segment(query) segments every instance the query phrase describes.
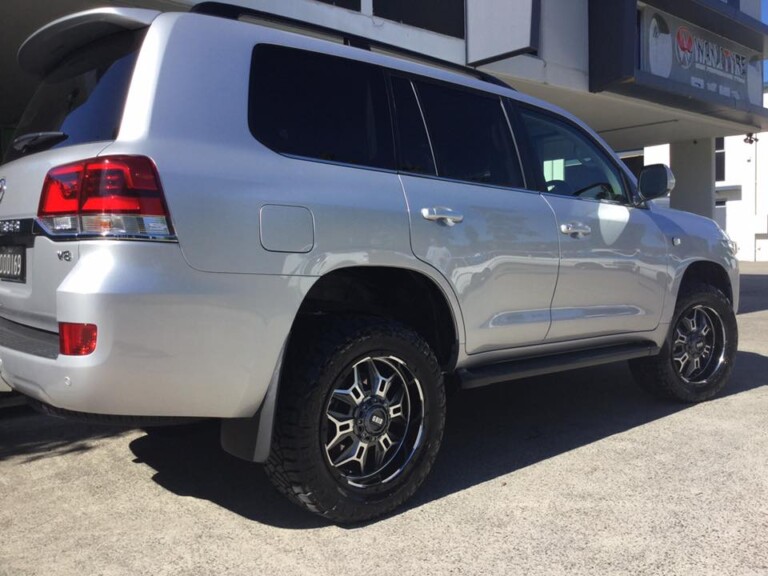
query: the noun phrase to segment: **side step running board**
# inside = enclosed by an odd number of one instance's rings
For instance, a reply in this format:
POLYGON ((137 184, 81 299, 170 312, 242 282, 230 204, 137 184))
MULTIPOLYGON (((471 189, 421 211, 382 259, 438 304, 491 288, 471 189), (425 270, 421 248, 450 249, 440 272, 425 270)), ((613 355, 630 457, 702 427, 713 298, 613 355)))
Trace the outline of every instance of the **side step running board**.
POLYGON ((542 356, 508 362, 462 369, 456 371, 462 389, 475 388, 508 381, 564 371, 644 357, 653 356, 660 352, 660 348, 651 343, 638 343, 624 345, 599 348, 561 354, 542 356))

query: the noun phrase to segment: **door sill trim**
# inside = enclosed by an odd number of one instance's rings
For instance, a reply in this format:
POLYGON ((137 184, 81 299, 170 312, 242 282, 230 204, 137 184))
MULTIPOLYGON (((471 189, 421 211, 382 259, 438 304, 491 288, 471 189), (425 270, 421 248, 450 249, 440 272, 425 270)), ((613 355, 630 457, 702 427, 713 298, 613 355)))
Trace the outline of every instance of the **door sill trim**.
POLYGON ((467 389, 480 387, 498 383, 576 369, 656 355, 660 352, 660 348, 651 342, 608 346, 535 357, 505 362, 459 369, 456 373, 462 388, 467 389))

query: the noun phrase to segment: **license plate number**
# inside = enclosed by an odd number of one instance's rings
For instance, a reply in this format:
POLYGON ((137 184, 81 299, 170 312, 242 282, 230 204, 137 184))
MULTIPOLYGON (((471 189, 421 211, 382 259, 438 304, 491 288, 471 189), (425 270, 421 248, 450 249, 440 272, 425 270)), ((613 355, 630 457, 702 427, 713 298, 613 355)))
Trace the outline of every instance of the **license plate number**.
POLYGON ((0 280, 20 282, 25 282, 26 262, 25 263, 26 249, 22 246, 5 246, 0 248, 0 280))

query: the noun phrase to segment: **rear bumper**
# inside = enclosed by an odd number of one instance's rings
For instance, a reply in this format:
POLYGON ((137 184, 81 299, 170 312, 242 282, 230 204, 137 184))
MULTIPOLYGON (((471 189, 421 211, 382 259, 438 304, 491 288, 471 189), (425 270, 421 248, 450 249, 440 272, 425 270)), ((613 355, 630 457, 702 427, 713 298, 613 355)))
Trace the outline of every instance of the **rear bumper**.
POLYGON ((25 326, 0 317, 0 342, 2 346, 16 351, 44 358, 54 359, 58 356, 59 348, 59 340, 57 334, 25 326))
POLYGON ((115 415, 193 417, 249 417, 256 412, 277 369, 279 354, 301 302, 313 280, 293 277, 198 272, 187 265, 177 245, 142 242, 83 241, 78 262, 56 291, 56 321, 97 324, 98 338, 95 353, 82 357, 58 355, 58 335, 4 321, 0 323, 0 375, 12 388, 44 404, 74 412, 115 415))

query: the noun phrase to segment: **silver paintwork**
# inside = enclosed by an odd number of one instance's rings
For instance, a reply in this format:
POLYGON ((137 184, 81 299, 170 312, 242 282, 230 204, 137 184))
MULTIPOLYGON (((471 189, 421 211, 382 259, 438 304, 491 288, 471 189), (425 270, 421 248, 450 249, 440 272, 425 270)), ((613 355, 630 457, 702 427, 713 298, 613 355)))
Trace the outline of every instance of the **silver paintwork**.
POLYGON ((585 199, 544 194, 546 201, 551 205, 560 226, 583 231, 560 235, 560 268, 555 296, 552 301, 552 325, 547 336, 548 341, 653 330, 658 326, 669 280, 668 261, 669 241, 654 224, 645 209, 585 199))
POLYGON ((148 27, 158 15, 159 11, 131 8, 99 8, 63 17, 44 26, 32 34, 21 46, 17 56, 20 67, 29 74, 42 76, 65 55, 90 43, 93 39, 109 35, 120 29, 127 30, 136 30, 148 27))
POLYGON ((401 179, 411 212, 411 242, 413 253, 434 268, 431 277, 437 272, 448 281, 461 303, 461 313, 465 321, 466 355, 542 342, 550 326, 550 307, 558 276, 558 235, 553 211, 539 193, 437 179, 402 175, 401 179), (450 226, 424 219, 420 213, 422 209, 441 204, 464 216, 461 224, 450 226))
POLYGON ((232 417, 253 415, 262 401, 275 367, 264 360, 278 357, 283 341, 271 337, 272 333, 288 334, 295 312, 314 279, 276 275, 248 275, 203 273, 190 268, 183 258, 177 244, 110 241, 81 241, 79 260, 55 292, 56 320, 97 324, 99 330, 98 349, 90 356, 44 359, 1 348, 2 377, 18 390, 37 399, 66 409, 107 414, 179 415, 232 417))
MULTIPOLYGON (((0 347, 1 376, 19 391, 59 407, 86 412, 134 415, 214 416, 230 419, 223 432, 224 445, 257 461, 267 457, 283 352, 298 308, 317 279, 339 268, 377 266, 410 270, 432 281, 446 300, 457 331, 458 367, 614 343, 664 341, 684 271, 695 261, 710 261, 727 270, 738 307, 738 266, 727 239, 714 222, 697 216, 650 206, 631 207, 468 183, 285 157, 268 150, 251 136, 246 122, 251 50, 259 41, 296 47, 367 61, 512 98, 565 116, 602 142, 590 129, 568 114, 539 100, 452 72, 255 25, 191 14, 149 13, 114 8, 109 17, 129 28, 149 25, 128 96, 121 129, 115 141, 68 147, 37 153, 0 167, 9 189, 0 208, 0 219, 34 217, 44 176, 50 167, 102 154, 143 154, 156 162, 179 243, 112 241, 53 242, 40 236, 27 254, 28 280, 24 285, 0 282, 0 316, 55 333, 59 321, 96 323, 100 339, 94 355, 46 360, 0 347), (259 431, 255 444, 237 447, 237 430, 259 431), (70 262, 56 256, 61 250, 71 252, 70 262)), ((47 45, 66 31, 70 42, 79 42, 77 23, 100 17, 98 12, 61 20, 28 44, 27 68, 38 67, 47 45)))

